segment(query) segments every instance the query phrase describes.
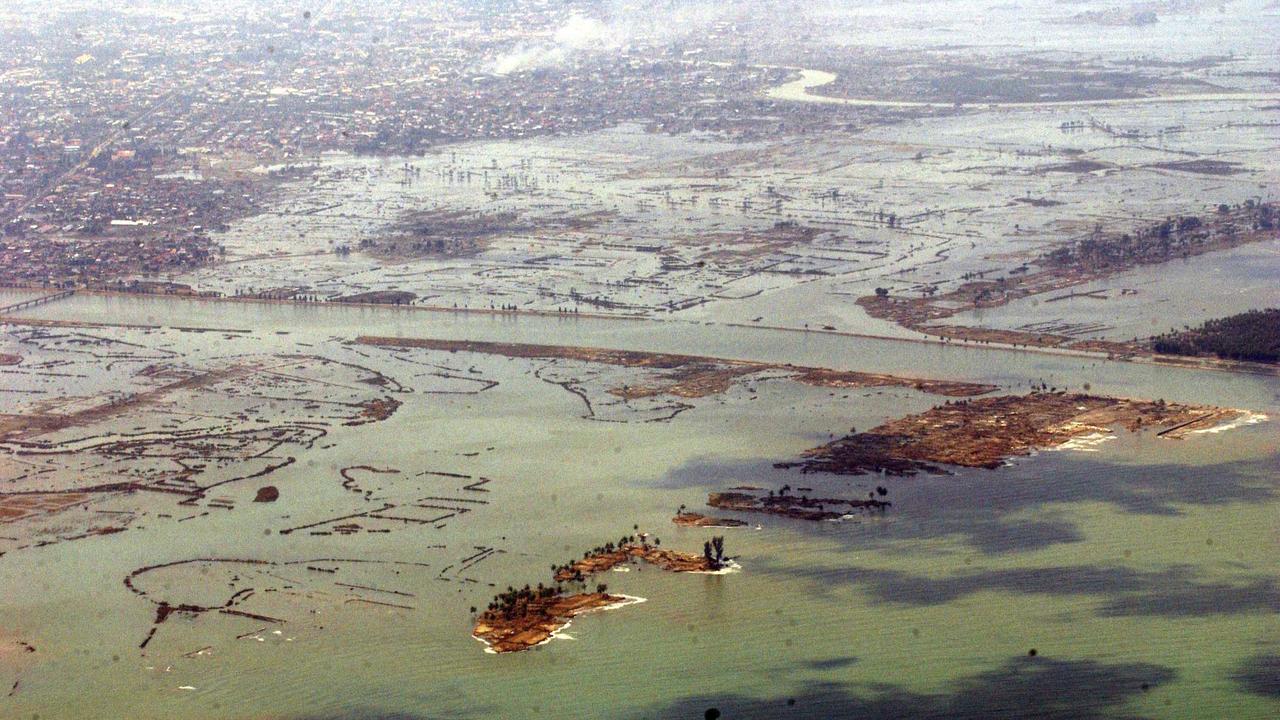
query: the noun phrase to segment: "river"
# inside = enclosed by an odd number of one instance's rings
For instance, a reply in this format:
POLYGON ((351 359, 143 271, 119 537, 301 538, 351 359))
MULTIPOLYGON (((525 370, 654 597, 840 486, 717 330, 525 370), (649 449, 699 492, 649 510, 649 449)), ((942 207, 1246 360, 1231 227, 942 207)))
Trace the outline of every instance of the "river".
POLYGON ((941 102, 895 99, 848 98, 817 94, 814 90, 832 83, 839 77, 834 73, 814 69, 796 68, 801 76, 797 79, 768 89, 765 94, 769 99, 866 107, 903 108, 950 108, 1027 109, 1067 107, 1123 106, 1182 103, 1251 103, 1280 101, 1280 93, 1236 92, 1193 93, 1122 98, 1004 102, 941 102))

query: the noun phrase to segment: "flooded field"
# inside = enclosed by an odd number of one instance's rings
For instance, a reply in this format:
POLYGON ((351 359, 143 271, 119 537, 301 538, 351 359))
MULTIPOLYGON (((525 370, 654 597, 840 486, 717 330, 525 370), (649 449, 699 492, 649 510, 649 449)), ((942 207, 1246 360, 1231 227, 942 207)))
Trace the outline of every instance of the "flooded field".
POLYGON ((1237 248, 1187 262, 1174 262, 1154 268, 1130 271, 1047 296, 1016 301, 1002 307, 968 311, 951 317, 950 323, 1015 330, 1052 331, 1080 337, 1122 340, 1143 337, 1260 307, 1280 306, 1280 243, 1275 241, 1237 248))
POLYGON ((1199 323, 1280 304, 1279 6, 1272 0, 775 3, 323 3, 307 8, 256 0, 177 12, 160 1, 110 15, 79 8, 27 29, 24 9, 0 15, 0 37, 25 49, 3 61, 0 256, 0 717, 166 720, 1004 718, 1280 718, 1280 369, 1265 359, 1274 312, 1195 331, 1199 323), (1152 336, 1187 329, 1157 354, 1152 336))
MULTIPOLYGON (((236 223, 221 237, 229 262, 175 279, 204 292, 331 300, 373 292, 398 292, 415 304, 445 307, 706 317, 799 325, 770 309, 776 295, 810 298, 842 329, 889 331, 883 323, 869 325, 851 303, 880 285, 909 295, 931 287, 946 290, 968 273, 992 272, 1031 260, 1046 249, 1099 228, 1120 233, 1171 215, 1207 213, 1221 203, 1238 204, 1275 186, 1274 126, 1249 122, 1253 109, 1208 103, 1160 114, 1158 119, 1135 107, 1014 109, 878 125, 845 137, 731 145, 701 136, 656 137, 632 125, 575 138, 459 145, 415 159, 323 157, 312 180, 285 186, 275 208, 236 223), (1197 157, 1214 159, 1208 166, 1189 162, 1197 157)), ((1228 288, 1205 287, 1207 304, 1228 288)))
POLYGON ((591 686, 623 717, 694 716, 709 706, 761 718, 848 710, 983 718, 1018 698, 1098 713, 1197 718, 1208 702, 1238 717, 1267 717, 1277 708, 1269 674, 1280 647, 1276 634, 1275 464, 1280 455, 1271 421, 1173 440, 1128 432, 1099 445, 1015 459, 1009 467, 906 478, 824 476, 771 467, 834 435, 940 404, 911 388, 812 388, 785 379, 745 378, 671 416, 656 397, 591 415, 583 397, 599 399, 620 377, 579 361, 356 345, 349 328, 391 336, 526 339, 546 343, 689 352, 990 382, 1011 393, 1043 381, 1115 393, 1280 413, 1280 385, 1273 379, 988 350, 683 324, 527 317, 517 319, 408 310, 221 303, 81 296, 34 309, 33 317, 156 321, 157 329, 7 325, 0 350, 23 358, 0 373, 15 410, 82 407, 94 391, 109 387, 121 405, 52 434, 4 440, 6 490, 79 492, 72 505, 41 520, 4 524, 5 641, 35 648, 3 656, 15 717, 102 712, 140 717, 599 716, 591 686), (670 524, 675 509, 737 485, 786 485, 852 498, 883 485, 892 508, 831 523, 742 514, 747 527, 720 532, 741 570, 731 575, 684 578, 642 568, 604 578, 612 591, 648 599, 640 605, 577 618, 558 641, 513 657, 486 655, 470 636, 469 611, 503 587, 541 580, 548 566, 638 525, 673 549, 696 551, 708 532, 670 524), (229 423, 273 440, 268 452, 220 435, 229 423), (243 374, 168 389, 200 398, 158 395, 155 388, 231 369, 243 374), (351 409, 381 398, 394 399, 394 411, 354 422, 351 409), (102 487, 111 477, 188 493, 102 487), (81 379, 86 367, 108 356, 115 375, 81 379), (345 405, 313 397, 311 387, 341 388, 345 405), (253 502, 267 484, 279 490, 275 502, 253 502))
MULTIPOLYGON (((473 144, 413 159, 322 158, 319 174, 272 211, 236 222, 224 235, 228 262, 172 279, 241 300, 84 292, 16 312, 0 338, 5 415, 0 423, 0 567, 5 625, 0 667, 15 717, 127 715, 140 718, 599 717, 602 697, 615 717, 699 717, 708 708, 744 717, 915 716, 987 718, 1016 703, 1070 716, 1196 718, 1209 706, 1238 718, 1265 718, 1277 713, 1277 467, 1280 382, 1274 377, 1116 362, 1091 354, 926 343, 918 332, 867 316, 855 301, 882 286, 904 296, 1019 264, 1098 225, 1129 227, 1187 211, 1187 196, 1237 204, 1275 183, 1267 128, 1225 130, 1226 111, 1203 106, 1179 116, 1189 131, 1166 134, 1135 111, 1115 106, 1096 127, 1060 129, 1080 113, 1065 109, 981 113, 962 125, 938 118, 868 129, 851 139, 729 146, 705 137, 660 138, 628 127, 576 139, 473 144), (835 439, 952 401, 905 384, 809 383, 798 378, 811 369, 995 386, 995 396, 1049 388, 1248 411, 1203 433, 1091 432, 991 470, 951 468, 951 475, 845 476, 778 468, 835 439), (661 538, 663 548, 695 554, 713 533, 723 535, 734 573, 679 577, 642 564, 592 577, 630 605, 577 617, 532 651, 495 657, 471 635, 477 612, 505 589, 548 581, 547 569, 633 531, 661 538), (757 513, 758 503, 705 504, 743 487, 760 494, 799 487, 819 505, 757 513), (1228 175, 1154 167, 1193 151, 1235 143, 1228 175), (599 363, 580 351, 471 351, 482 342, 629 351, 649 360, 599 363), (431 229, 479 217, 469 244, 435 246, 431 229), (323 302, 370 292, 411 293, 412 307, 323 302), (718 530, 672 523, 682 512, 713 512, 742 526, 718 530), (848 504, 837 522, 802 519, 866 497, 886 506, 848 504)), ((1273 299, 1274 240, 1151 267, 949 318, 959 324, 1129 339, 1273 299)), ((5 291, 17 303, 41 291, 5 291)))

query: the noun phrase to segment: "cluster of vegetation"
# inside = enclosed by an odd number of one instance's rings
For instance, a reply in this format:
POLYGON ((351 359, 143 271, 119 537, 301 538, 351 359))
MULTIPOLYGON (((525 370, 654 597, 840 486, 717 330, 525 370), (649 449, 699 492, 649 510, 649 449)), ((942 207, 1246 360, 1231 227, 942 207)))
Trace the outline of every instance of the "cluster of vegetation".
POLYGON ((1214 355, 1220 358, 1271 363, 1280 362, 1280 307, 1262 310, 1254 310, 1229 317, 1211 320, 1196 328, 1186 328, 1179 332, 1173 332, 1153 338, 1152 347, 1158 353, 1194 356, 1214 355))
MULTIPOLYGON (((561 588, 557 586, 545 586, 540 582, 535 589, 527 585, 518 589, 509 586, 506 591, 499 594, 490 602, 484 614, 489 617, 501 617, 509 619, 525 614, 529 605, 535 601, 551 599, 561 594, 561 588)), ((476 612, 474 606, 471 612, 476 612)))
MULTIPOLYGON (((655 537, 651 538, 644 536, 627 535, 620 538, 617 543, 609 542, 583 552, 582 561, 595 556, 611 554, 624 549, 628 546, 639 543, 646 548, 650 542, 655 546, 661 545, 660 539, 655 537)), ((552 565, 551 569, 554 576, 558 576, 562 574, 571 575, 573 582, 584 582, 584 577, 581 571, 575 564, 580 561, 575 560, 559 565, 552 565)))
MULTIPOLYGON (((559 584, 547 586, 540 582, 536 587, 526 585, 519 589, 509 586, 505 592, 500 593, 489 603, 483 616, 491 618, 503 618, 508 620, 527 614, 530 605, 555 599, 564 594, 564 588, 559 584)), ((594 592, 606 593, 609 587, 604 583, 598 583, 594 592)), ((476 607, 471 607, 472 614, 476 612, 476 607)))
POLYGON ((1129 234, 1105 235, 1099 227, 1087 237, 1047 253, 1040 259, 1044 264, 1081 269, 1090 269, 1156 263, 1177 257, 1186 257, 1199 251, 1195 249, 1208 241, 1214 233, 1229 239, 1242 230, 1272 230, 1280 218, 1275 206, 1250 200, 1238 207, 1218 206, 1219 218, 1211 229, 1199 216, 1184 216, 1166 219, 1129 234))
POLYGON ((1047 253, 1043 258, 1047 264, 1080 268, 1097 268, 1159 262, 1175 257, 1190 255, 1192 247, 1205 243, 1208 235, 1203 230, 1203 221, 1194 215, 1170 218, 1142 229, 1132 234, 1104 235, 1099 228, 1087 237, 1047 253))
MULTIPOLYGON (((519 616, 527 612, 530 604, 555 598, 563 594, 564 589, 559 583, 550 586, 540 583, 535 587, 526 584, 523 588, 508 587, 506 591, 498 594, 489 604, 484 615, 490 617, 502 617, 508 619, 519 616)), ((635 535, 622 536, 617 543, 609 542, 584 552, 582 558, 586 559, 593 556, 612 553, 638 541, 635 535)), ((551 565, 553 576, 558 576, 562 573, 571 575, 570 582, 585 583, 584 574, 575 566, 576 560, 559 565, 551 565)), ((601 583, 596 586, 596 592, 604 594, 607 590, 607 584, 601 583)), ((656 546, 660 541, 653 537, 653 542, 656 546)), ((476 612, 476 607, 471 607, 472 614, 476 612)), ((647 543, 643 536, 641 540, 647 543)))
MULTIPOLYGON (((551 568, 556 584, 550 585, 539 584, 535 587, 527 585, 521 588, 509 587, 494 597, 481 616, 491 619, 511 619, 528 614, 532 606, 534 610, 563 595, 567 591, 561 583, 571 583, 581 586, 580 592, 586 592, 586 579, 579 563, 590 558, 610 555, 617 552, 626 552, 629 548, 638 547, 647 549, 661 545, 658 538, 641 534, 623 536, 616 542, 608 542, 584 552, 581 560, 575 560, 561 564, 552 564, 551 568)), ((723 568, 727 560, 723 548, 723 537, 715 537, 704 545, 704 555, 713 569, 723 568)), ((595 588, 595 593, 607 593, 608 587, 605 583, 598 583, 595 588)), ((477 608, 472 606, 471 612, 476 614, 477 608)))

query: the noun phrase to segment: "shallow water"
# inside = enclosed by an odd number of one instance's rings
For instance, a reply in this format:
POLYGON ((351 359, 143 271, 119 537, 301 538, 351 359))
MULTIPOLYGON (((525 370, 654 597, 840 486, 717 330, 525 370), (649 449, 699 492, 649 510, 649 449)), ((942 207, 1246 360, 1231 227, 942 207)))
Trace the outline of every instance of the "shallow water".
MULTIPOLYGON (((329 340, 366 333, 631 347, 995 381, 1012 390, 1042 378, 1101 391, 1246 407, 1280 418, 1280 384, 1274 378, 1206 373, 1061 357, 694 324, 471 315, 386 309, 187 302, 82 296, 39 308, 40 316, 250 329, 240 340, 209 333, 95 329, 87 332, 178 350, 191 359, 244 352, 316 352, 368 365, 402 381, 421 371, 405 358, 469 367, 501 385, 476 395, 429 395, 425 377, 392 418, 373 425, 331 428, 324 444, 270 476, 282 496, 273 506, 248 503, 252 488, 225 487, 237 508, 181 524, 156 517, 172 501, 147 498, 148 520, 127 532, 15 552, 0 559, 3 627, 39 648, 5 716, 182 718, 531 717, 696 717, 713 705, 730 717, 1020 717, 1036 706, 1068 716, 1272 717, 1280 708, 1270 670, 1277 654, 1277 446, 1274 421, 1179 441, 1123 434, 1092 452, 1044 452, 999 470, 905 479, 804 476, 771 467, 833 434, 926 408, 938 401, 910 390, 855 390, 839 395, 782 381, 759 381, 701 401, 669 423, 615 423, 584 420, 581 400, 531 375, 529 362, 477 355, 367 352, 329 340), (885 484, 893 509, 838 524, 762 519, 759 527, 723 531, 743 571, 725 576, 674 576, 646 568, 603 576, 612 591, 647 598, 637 606, 577 618, 564 637, 528 653, 493 657, 469 636, 469 611, 506 585, 545 581, 548 567, 639 525, 675 548, 694 550, 711 533, 669 525, 679 503, 697 508, 707 492, 739 484, 804 485, 850 497, 885 484), (151 626, 155 608, 123 587, 122 578, 140 565, 201 557, 248 558, 285 562, 329 558, 424 562, 428 568, 340 570, 343 577, 413 595, 390 597, 414 609, 346 604, 327 575, 282 570, 307 596, 284 603, 291 621, 261 630, 253 620, 213 614, 168 619, 144 652, 136 647, 151 626), (353 505, 337 471, 353 465, 491 476, 486 504, 437 528, 413 526, 382 535, 280 535, 279 529, 340 514, 353 505), (501 550, 461 575, 451 568, 483 546, 501 550)), ((226 579, 215 569, 151 580, 157 591, 203 595, 226 579)), ((457 482, 444 478, 422 492, 456 496, 457 482)))
POLYGON ((1154 267, 1141 268, 1051 294, 1060 298, 1069 294, 1098 293, 1097 297, 1076 296, 1045 303, 1046 297, 1024 298, 1000 307, 960 313, 946 320, 950 323, 1007 329, 1039 327, 1044 323, 1081 326, 1102 325, 1096 332, 1081 332, 1078 337, 1123 340, 1181 330, 1183 325, 1195 326, 1207 320, 1232 315, 1258 308, 1280 306, 1280 241, 1271 240, 1154 267))
MULTIPOLYGON (((868 319, 853 301, 885 282, 898 294, 1022 260, 1101 221, 1123 226, 1265 194, 1277 184, 1276 130, 1268 111, 1213 102, 1207 105, 1021 108, 901 121, 845 134, 736 146, 699 135, 670 137, 627 127, 570 137, 464 144, 420 158, 327 157, 314 184, 218 236, 235 262, 173 278, 223 292, 302 284, 318 293, 400 288, 440 305, 507 301, 552 310, 562 301, 537 292, 541 283, 614 296, 656 317, 643 320, 488 315, 387 308, 184 301, 81 295, 23 312, 24 317, 160 327, 47 328, 72 339, 51 350, 28 327, 0 324, 0 351, 50 361, 0 368, 2 412, 91 407, 103 393, 129 393, 149 363, 204 367, 298 353, 373 368, 409 388, 390 419, 357 427, 323 420, 326 406, 274 398, 260 379, 96 424, 84 447, 112 437, 153 438, 246 414, 235 429, 268 428, 304 418, 328 433, 273 474, 213 490, 234 509, 181 506, 165 493, 127 493, 94 511, 133 513, 127 531, 23 549, 12 524, 0 530, 0 718, 127 718, 176 720, 430 718, 699 718, 713 706, 727 718, 1272 718, 1280 716, 1280 378, 1104 361, 1099 359, 748 327, 829 324, 843 331, 913 335, 868 319), (1034 384, 1253 409, 1270 420, 1174 441, 1121 432, 1099 444, 1018 458, 1002 469, 910 478, 806 476, 772 467, 834 436, 941 403, 908 388, 833 390, 751 378, 660 423, 663 408, 613 406, 593 420, 582 399, 539 377, 550 363, 346 345, 359 334, 565 344, 686 353, 994 383, 1012 393, 1034 384), (750 517, 751 526, 722 532, 742 571, 722 576, 672 575, 637 566, 599 579, 644 603, 575 619, 561 637, 530 653, 494 656, 471 637, 472 612, 505 586, 546 581, 551 566, 639 527, 662 536, 663 546, 693 551, 713 532, 672 526, 679 505, 700 509, 707 493, 744 483, 858 497, 882 484, 893 508, 832 524, 750 517), (332 254, 338 244, 378 237, 418 210, 514 211, 523 222, 596 211, 612 213, 598 236, 680 245, 676 235, 736 235, 789 217, 839 238, 796 249, 786 266, 828 275, 666 272, 651 251, 604 248, 571 233, 503 238, 482 258, 390 264, 332 254), (309 534, 385 502, 408 514, 425 498, 469 510, 432 523, 359 520, 389 533, 309 534), (155 599, 216 605, 247 585, 256 589, 242 606, 285 623, 232 615, 175 613, 157 627, 155 599), (1241 162, 1235 176, 1203 176, 1152 169, 1150 164, 1197 155, 1241 162), (1061 127, 1087 119, 1148 135, 1137 140, 1061 127), (664 307, 706 292, 731 298, 671 315, 664 307), (99 338, 132 343, 87 371, 99 338), (1051 168, 1081 157, 1107 165, 1097 173, 1062 173, 1051 168), (875 214, 913 215, 905 229, 888 230, 875 214), (279 487, 277 503, 251 502, 262 483, 279 487)), ((1086 53, 1182 60, 1231 53, 1241 89, 1271 93, 1278 16, 1271 0, 1161 12, 1160 22, 1144 28, 1064 24, 1063 17, 1114 3, 893 2, 817 3, 814 33, 796 44, 957 49, 1001 58, 1022 49, 1051 58, 1086 53)), ((1271 301, 1276 291, 1274 243, 1119 276, 1101 288, 1138 287, 1139 295, 1008 306, 963 320, 1003 327, 1037 321, 1106 322, 1105 336, 1123 338, 1271 301)), ((95 458, 63 469, 50 483, 108 476, 131 468, 95 458)), ((308 367, 337 394, 377 393, 332 366, 308 367)), ((42 459, 0 447, 0 489, 42 459)), ((46 539, 88 521, 77 507, 40 530, 46 539)), ((73 447, 86 432, 72 427, 53 436, 73 447)), ((0 288, 0 299, 43 295, 0 288)))

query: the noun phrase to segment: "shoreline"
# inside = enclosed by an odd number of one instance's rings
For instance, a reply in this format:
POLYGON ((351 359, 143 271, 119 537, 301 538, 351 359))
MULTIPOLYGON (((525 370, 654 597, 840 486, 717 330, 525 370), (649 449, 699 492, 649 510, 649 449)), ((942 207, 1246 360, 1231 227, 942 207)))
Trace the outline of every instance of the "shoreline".
POLYGON ((1055 447, 1046 449, 1055 451, 1099 452, 1099 445, 1117 439, 1118 435, 1102 430, 1075 437, 1055 447))
POLYGON ((714 576, 721 576, 738 573, 742 571, 742 566, 732 558, 726 558, 723 563, 722 567, 716 570, 701 570, 687 571, 687 574, 692 574, 714 576))
MULTIPOLYGON (((647 602, 647 598, 619 593, 611 596, 621 598, 618 602, 586 609, 569 616, 562 625, 551 631, 548 637, 532 645, 527 646, 520 651, 538 648, 560 638, 571 640, 576 639, 564 633, 572 626, 573 618, 589 615, 594 613, 611 611, 647 602)), ((483 644, 485 654, 497 656, 519 651, 503 651, 494 649, 493 643, 477 635, 473 631, 472 638, 483 644)))
POLYGON ((1217 434, 1242 427, 1245 427, 1270 421, 1270 417, 1264 413, 1241 409, 1231 409, 1240 414, 1234 419, 1211 427, 1191 430, 1188 434, 1217 434))

